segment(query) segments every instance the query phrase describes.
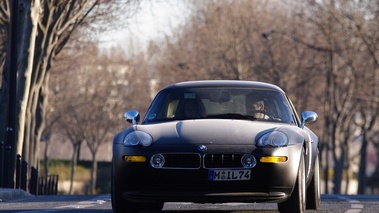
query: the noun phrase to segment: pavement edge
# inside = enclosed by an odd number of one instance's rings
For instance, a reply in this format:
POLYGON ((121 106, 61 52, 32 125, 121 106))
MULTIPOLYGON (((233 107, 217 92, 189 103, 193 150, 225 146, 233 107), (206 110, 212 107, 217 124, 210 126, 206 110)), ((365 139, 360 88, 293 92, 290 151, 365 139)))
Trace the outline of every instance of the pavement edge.
POLYGON ((33 195, 30 194, 21 189, 2 188, 1 188, 0 189, 0 202, 3 202, 16 199, 33 196, 33 195))

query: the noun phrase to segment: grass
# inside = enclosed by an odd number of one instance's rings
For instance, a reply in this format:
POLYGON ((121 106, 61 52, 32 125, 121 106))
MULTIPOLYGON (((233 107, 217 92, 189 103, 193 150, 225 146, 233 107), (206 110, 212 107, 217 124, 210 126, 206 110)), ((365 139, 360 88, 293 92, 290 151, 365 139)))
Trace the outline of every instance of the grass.
MULTIPOLYGON (((59 175, 59 181, 69 181, 71 174, 71 161, 67 160, 59 160, 53 159, 49 161, 49 175, 59 175)), ((106 193, 110 192, 110 162, 98 162, 98 166, 97 183, 96 189, 97 193, 106 193)), ((76 169, 74 177, 74 181, 84 182, 86 183, 91 180, 91 171, 92 161, 79 161, 76 169)), ((44 172, 45 170, 44 165, 44 161, 41 161, 40 164, 39 176, 44 176, 44 172)))

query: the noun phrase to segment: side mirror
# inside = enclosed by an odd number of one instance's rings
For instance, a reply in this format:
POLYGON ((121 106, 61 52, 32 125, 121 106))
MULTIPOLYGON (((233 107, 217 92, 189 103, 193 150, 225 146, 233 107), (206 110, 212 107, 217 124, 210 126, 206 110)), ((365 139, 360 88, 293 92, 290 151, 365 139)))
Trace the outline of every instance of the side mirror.
POLYGON ((140 119, 140 115, 138 111, 136 110, 129 110, 131 111, 127 111, 124 115, 125 120, 129 123, 134 124, 138 124, 140 119))
POLYGON ((305 111, 301 113, 301 121, 300 128, 304 128, 305 124, 311 124, 317 121, 318 117, 317 113, 316 113, 312 111, 305 111))

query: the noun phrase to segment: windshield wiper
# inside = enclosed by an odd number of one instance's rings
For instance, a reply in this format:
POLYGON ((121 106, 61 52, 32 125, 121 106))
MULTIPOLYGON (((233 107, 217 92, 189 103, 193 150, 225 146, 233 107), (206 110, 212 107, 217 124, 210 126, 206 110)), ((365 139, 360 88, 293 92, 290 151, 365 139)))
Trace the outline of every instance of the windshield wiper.
POLYGON ((229 119, 234 119, 251 120, 256 120, 258 119, 254 116, 250 115, 244 115, 237 113, 225 113, 227 114, 222 114, 208 115, 207 118, 212 118, 229 119))

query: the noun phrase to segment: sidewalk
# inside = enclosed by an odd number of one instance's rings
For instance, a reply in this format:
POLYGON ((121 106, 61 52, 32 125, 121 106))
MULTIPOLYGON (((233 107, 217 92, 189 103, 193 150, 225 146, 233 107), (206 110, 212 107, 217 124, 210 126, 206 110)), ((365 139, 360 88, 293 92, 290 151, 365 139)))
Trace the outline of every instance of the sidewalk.
POLYGON ((23 190, 19 189, 5 188, 0 188, 0 202, 3 202, 15 199, 31 196, 34 196, 28 193, 23 190))

